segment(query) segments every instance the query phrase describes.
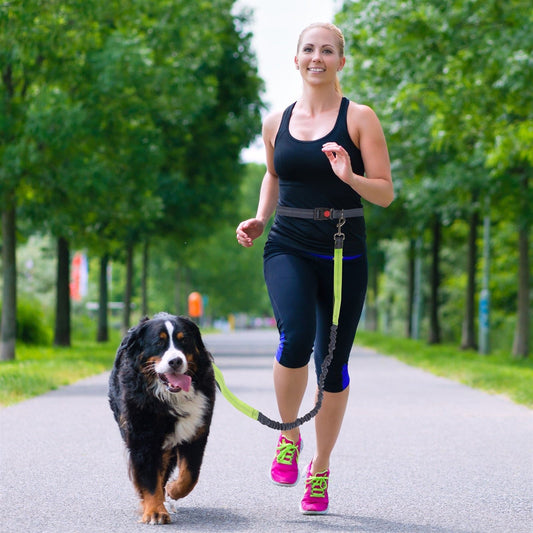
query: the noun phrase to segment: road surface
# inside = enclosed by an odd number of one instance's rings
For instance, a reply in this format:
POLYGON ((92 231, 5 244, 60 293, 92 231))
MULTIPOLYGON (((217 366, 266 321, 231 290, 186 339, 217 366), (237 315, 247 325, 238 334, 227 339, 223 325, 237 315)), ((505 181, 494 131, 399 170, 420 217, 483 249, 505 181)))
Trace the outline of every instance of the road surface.
MULTIPOLYGON (((213 424, 199 483, 191 495, 178 503, 169 526, 139 525, 137 497, 128 478, 123 444, 107 403, 107 374, 99 375, 39 397, 0 410, 0 532, 5 533, 136 533, 158 527, 167 532, 313 532, 424 533, 531 533, 533 529, 533 413, 529 409, 408 366, 391 358, 355 347, 350 361, 351 393, 344 426, 332 459, 330 483, 330 513, 325 516, 304 516, 297 512, 304 485, 283 489, 270 483, 268 475, 278 434, 239 413, 218 393, 213 424)), ((235 394, 270 417, 277 418, 271 376, 272 358, 276 348, 276 333, 262 330, 206 335, 205 341, 225 376, 226 383, 235 394)), ((313 456, 313 422, 301 428, 305 445, 301 459, 302 470, 313 456)), ((306 411, 313 406, 313 392, 310 387, 305 400, 306 411)))

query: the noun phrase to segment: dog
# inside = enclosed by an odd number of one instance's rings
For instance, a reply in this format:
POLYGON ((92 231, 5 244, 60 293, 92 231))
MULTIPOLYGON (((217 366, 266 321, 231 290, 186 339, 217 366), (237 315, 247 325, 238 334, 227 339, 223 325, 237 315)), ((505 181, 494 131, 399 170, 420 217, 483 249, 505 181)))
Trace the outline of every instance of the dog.
POLYGON ((138 325, 129 330, 119 346, 109 380, 109 403, 129 454, 129 469, 130 477, 140 497, 142 509, 142 523, 165 524, 172 522, 164 504, 166 495, 174 501, 190 493, 197 483, 210 430, 216 393, 216 388, 211 354, 207 351, 198 328, 194 322, 186 317, 160 313, 151 318, 142 318, 138 325))

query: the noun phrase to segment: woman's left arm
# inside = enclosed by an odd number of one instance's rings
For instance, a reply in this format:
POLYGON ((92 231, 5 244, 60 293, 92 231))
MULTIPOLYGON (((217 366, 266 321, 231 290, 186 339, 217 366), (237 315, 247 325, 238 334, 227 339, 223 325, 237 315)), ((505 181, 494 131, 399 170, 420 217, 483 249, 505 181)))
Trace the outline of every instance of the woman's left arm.
POLYGON ((328 158, 335 174, 357 192, 364 199, 379 206, 386 207, 394 200, 394 194, 391 173, 389 156, 385 138, 380 122, 373 110, 367 106, 350 103, 348 118, 349 131, 353 141, 360 149, 365 169, 365 176, 355 174, 352 170, 350 157, 344 148, 336 143, 331 142, 324 145, 322 150, 328 158))

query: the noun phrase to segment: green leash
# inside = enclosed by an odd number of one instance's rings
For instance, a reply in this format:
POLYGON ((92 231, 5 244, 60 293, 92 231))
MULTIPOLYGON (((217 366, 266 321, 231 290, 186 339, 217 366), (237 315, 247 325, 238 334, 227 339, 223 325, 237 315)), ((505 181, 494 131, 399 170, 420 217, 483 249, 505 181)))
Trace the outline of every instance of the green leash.
POLYGON ((342 213, 337 226, 337 232, 334 236, 335 243, 334 254, 334 274, 333 287, 334 299, 332 323, 328 348, 328 353, 321 366, 321 371, 318 383, 318 391, 317 400, 313 409, 303 416, 292 422, 285 423, 272 420, 262 413, 236 397, 229 389, 226 384, 222 373, 218 367, 213 363, 216 384, 222 394, 231 405, 247 416, 272 429, 283 431, 287 431, 298 427, 312 419, 317 414, 321 407, 323 399, 325 381, 336 343, 337 330, 340 312, 342 288, 343 246, 345 235, 340 231, 346 220, 342 213))

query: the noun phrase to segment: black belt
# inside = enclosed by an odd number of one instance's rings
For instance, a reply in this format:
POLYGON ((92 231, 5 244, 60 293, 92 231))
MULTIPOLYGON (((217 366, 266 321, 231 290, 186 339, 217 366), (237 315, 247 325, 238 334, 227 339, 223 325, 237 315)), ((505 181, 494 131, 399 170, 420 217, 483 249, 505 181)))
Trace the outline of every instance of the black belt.
POLYGON ((346 218, 359 217, 364 216, 364 209, 362 208, 347 209, 347 210, 328 208, 316 208, 312 209, 296 208, 278 205, 276 209, 276 213, 283 216, 317 220, 325 220, 346 218))

